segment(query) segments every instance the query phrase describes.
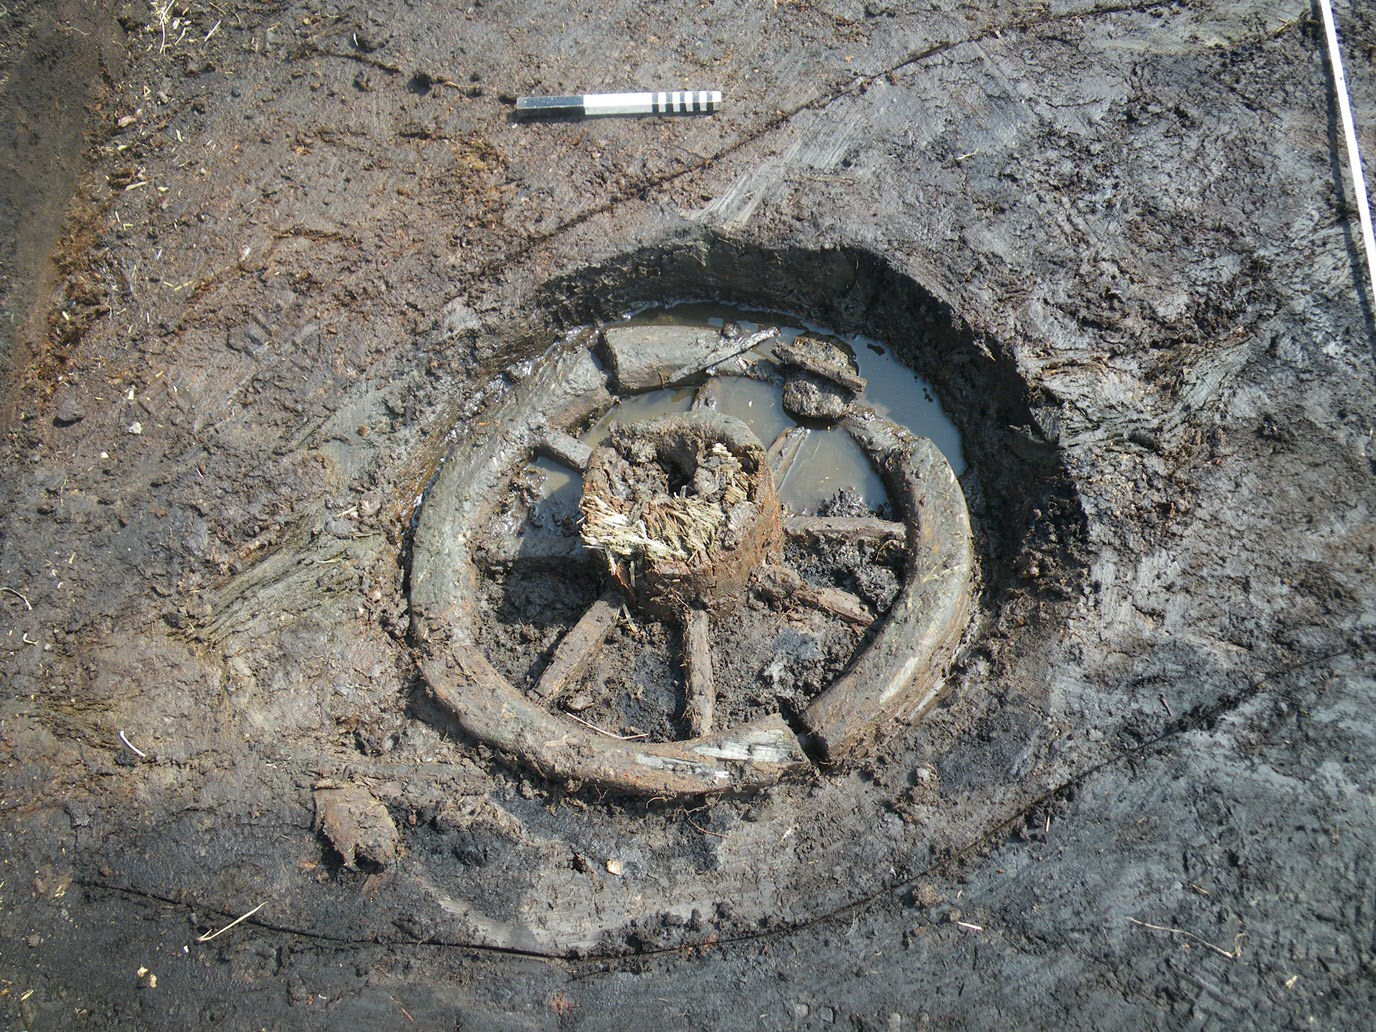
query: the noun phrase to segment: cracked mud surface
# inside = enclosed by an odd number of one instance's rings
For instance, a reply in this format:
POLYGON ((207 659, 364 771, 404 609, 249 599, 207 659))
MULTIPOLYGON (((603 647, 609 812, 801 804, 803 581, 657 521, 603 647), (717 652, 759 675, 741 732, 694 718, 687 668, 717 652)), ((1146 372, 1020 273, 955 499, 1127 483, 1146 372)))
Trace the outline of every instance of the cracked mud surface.
MULTIPOLYGON (((312 2, 155 5, 11 2, 0 16, 0 238, 6 476, 0 486, 0 756, 0 1013, 7 1028, 458 1028, 1355 1027, 1376 1004, 1376 872, 1372 862, 1375 338, 1350 224, 1320 34, 1308 10, 1280 3, 1005 6, 722 3, 704 7, 312 2), (413 506, 451 442, 482 422, 560 330, 651 300, 687 295, 778 309, 892 343, 936 388, 966 437, 983 606, 944 703, 918 725, 894 727, 863 762, 742 799, 671 808, 548 785, 465 738, 426 695, 406 605, 413 506), (502 96, 661 85, 724 89, 728 106, 713 118, 511 124, 502 96), (316 811, 334 787, 393 830, 358 840, 316 811)), ((1358 119, 1376 110, 1376 21, 1340 8, 1358 119)))

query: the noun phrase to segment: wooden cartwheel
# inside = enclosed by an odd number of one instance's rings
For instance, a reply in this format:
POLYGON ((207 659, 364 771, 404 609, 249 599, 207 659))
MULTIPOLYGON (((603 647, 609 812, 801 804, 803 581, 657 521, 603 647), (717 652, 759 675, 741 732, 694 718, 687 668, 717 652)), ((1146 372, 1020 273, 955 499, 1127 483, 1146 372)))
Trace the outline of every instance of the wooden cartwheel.
MULTIPOLYGON (((627 597, 614 583, 564 635, 535 688, 523 692, 500 674, 477 645, 475 620, 479 573, 473 554, 476 538, 516 470, 540 453, 584 474, 594 453, 567 432, 612 406, 613 392, 634 390, 623 350, 589 330, 559 344, 483 418, 483 431, 455 444, 423 502, 414 538, 410 601, 422 673, 436 702, 471 735, 548 778, 624 793, 667 798, 752 791, 811 767, 810 755, 831 766, 858 755, 892 720, 918 720, 940 699, 946 673, 970 621, 973 570, 972 541, 964 495, 949 464, 936 446, 859 404, 848 405, 837 421, 863 449, 883 478, 902 521, 794 516, 772 517, 787 536, 889 538, 907 549, 900 591, 866 649, 808 705, 793 727, 777 712, 724 730, 712 730, 710 623, 720 604, 695 605, 692 589, 678 592, 675 603, 650 607, 657 619, 682 621, 686 707, 692 736, 667 743, 608 738, 549 707, 561 691, 594 663, 627 597), (591 347, 609 348, 608 374, 595 362, 591 347)), ((637 383, 656 373, 643 363, 658 363, 658 383, 690 384, 738 371, 723 340, 699 333, 638 351, 637 383)), ((853 595, 810 586, 775 559, 778 550, 762 538, 753 554, 759 564, 747 589, 823 608, 855 621, 874 619, 853 595)), ((760 491, 772 496, 772 477, 764 466, 760 491)))

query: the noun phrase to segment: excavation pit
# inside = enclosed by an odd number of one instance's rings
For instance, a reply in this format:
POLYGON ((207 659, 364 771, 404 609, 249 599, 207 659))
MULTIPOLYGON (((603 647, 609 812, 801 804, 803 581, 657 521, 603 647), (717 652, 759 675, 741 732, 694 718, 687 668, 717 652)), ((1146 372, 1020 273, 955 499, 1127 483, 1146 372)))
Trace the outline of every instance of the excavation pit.
POLYGON ((876 410, 846 344, 795 329, 743 321, 631 322, 569 331, 482 420, 492 430, 456 445, 425 502, 417 531, 411 598, 418 634, 432 643, 422 667, 435 699, 473 736, 556 781, 664 799, 755 790, 820 764, 834 770, 865 751, 896 721, 919 720, 938 700, 974 609, 975 556, 969 517, 959 481, 941 449, 876 410), (797 467, 809 442, 843 439, 865 469, 882 481, 882 500, 868 506, 854 490, 839 490, 808 512, 780 505, 777 482, 806 478, 797 467), (558 494, 569 498, 569 478, 582 481, 578 512, 554 517, 524 474, 536 461, 566 472, 558 494), (726 410, 732 397, 771 401, 753 425, 726 410), (773 437, 767 447, 755 430, 765 426, 773 437), (638 408, 653 419, 625 418, 638 408))

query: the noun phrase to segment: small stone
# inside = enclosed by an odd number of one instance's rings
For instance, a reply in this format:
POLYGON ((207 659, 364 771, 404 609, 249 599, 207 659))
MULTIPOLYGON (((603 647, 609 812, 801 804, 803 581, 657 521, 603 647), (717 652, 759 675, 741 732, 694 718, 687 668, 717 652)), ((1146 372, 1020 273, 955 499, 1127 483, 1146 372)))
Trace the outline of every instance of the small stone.
POLYGON ((357 525, 347 518, 335 517, 328 517, 324 524, 325 532, 336 538, 345 539, 352 539, 358 536, 358 530, 357 525))
POLYGON ((133 435, 141 435, 143 431, 142 423, 138 421, 135 421, 127 427, 127 432, 133 435))
POLYGON ((591 697, 586 693, 579 692, 565 702, 565 709, 570 712, 577 713, 582 712, 590 708, 593 704, 591 697))
POLYGON ((607 872, 614 876, 622 876, 624 869, 622 861, 615 859, 608 859, 605 864, 607 872))
POLYGON ((85 408, 69 389, 63 395, 57 406, 54 416, 54 424, 60 427, 70 426, 83 420, 86 416, 85 408))
POLYGON ((946 897, 938 891, 929 883, 922 883, 912 892, 912 902, 914 906, 925 908, 932 908, 945 901, 946 897))

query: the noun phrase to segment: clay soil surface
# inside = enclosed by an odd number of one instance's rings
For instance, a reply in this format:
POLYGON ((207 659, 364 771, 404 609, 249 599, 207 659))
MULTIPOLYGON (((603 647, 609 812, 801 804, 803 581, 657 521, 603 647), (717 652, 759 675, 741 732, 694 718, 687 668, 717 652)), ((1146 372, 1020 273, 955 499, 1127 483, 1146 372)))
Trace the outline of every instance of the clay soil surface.
MULTIPOLYGON (((1376 342, 1321 29, 1308 5, 1278 2, 1002 3, 724 0, 713 4, 393 0, 12 0, 0 4, 0 299, 0 1027, 7 1029, 1356 1028, 1376 1014, 1376 342), (774 310, 884 341, 925 376, 964 434, 979 604, 943 703, 921 722, 883 727, 865 756, 743 798, 639 801, 545 780, 471 738, 432 698, 419 669, 431 649, 408 606, 415 510, 446 452, 475 437, 561 333, 644 302, 705 298, 774 310), (725 110, 709 117, 514 122, 514 96, 655 88, 721 88, 725 110)), ((599 585, 571 572, 561 588, 489 582, 486 643, 528 672, 599 585)), ((1338 4, 1363 145, 1376 157, 1376 9, 1338 4)), ((673 662, 639 647, 601 683, 611 695, 671 683, 673 662)), ((796 676, 807 641, 776 643, 783 680, 796 676)), ((740 657, 742 685, 767 663, 740 657)))

